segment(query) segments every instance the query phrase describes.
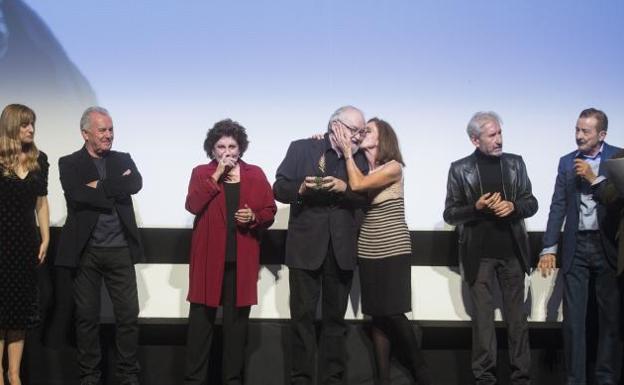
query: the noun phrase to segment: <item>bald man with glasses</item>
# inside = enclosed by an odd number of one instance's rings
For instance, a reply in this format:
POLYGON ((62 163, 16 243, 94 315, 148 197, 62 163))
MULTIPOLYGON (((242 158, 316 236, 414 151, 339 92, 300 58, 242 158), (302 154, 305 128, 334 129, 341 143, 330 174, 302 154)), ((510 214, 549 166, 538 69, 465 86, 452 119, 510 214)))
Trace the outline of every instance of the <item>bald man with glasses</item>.
POLYGON ((345 345, 347 328, 344 320, 357 254, 357 235, 361 217, 361 208, 367 203, 366 196, 351 191, 347 183, 347 174, 344 155, 337 144, 334 132, 339 126, 351 132, 353 158, 360 169, 367 173, 368 167, 364 154, 357 150, 366 133, 364 116, 360 110, 350 105, 338 109, 330 118, 327 131, 322 139, 303 139, 292 142, 276 174, 276 181, 272 188, 277 201, 290 204, 289 226, 286 244, 286 264, 289 268, 292 351, 291 384, 304 385, 315 383, 317 341, 314 323, 318 303, 321 299, 322 324, 320 345, 324 348, 319 354, 319 373, 322 384, 344 384, 346 357, 345 345))

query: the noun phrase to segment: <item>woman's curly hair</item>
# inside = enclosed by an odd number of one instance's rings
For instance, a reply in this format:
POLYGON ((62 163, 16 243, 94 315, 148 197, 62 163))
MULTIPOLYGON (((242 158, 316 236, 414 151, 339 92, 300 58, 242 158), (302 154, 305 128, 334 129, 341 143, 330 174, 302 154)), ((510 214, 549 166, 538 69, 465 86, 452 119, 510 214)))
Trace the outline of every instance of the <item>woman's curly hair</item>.
POLYGON ((206 138, 203 147, 207 155, 210 159, 214 159, 213 149, 216 143, 223 137, 232 137, 237 143, 239 147, 239 157, 241 159, 249 144, 245 128, 237 122, 230 119, 225 119, 215 123, 213 127, 208 130, 206 138))

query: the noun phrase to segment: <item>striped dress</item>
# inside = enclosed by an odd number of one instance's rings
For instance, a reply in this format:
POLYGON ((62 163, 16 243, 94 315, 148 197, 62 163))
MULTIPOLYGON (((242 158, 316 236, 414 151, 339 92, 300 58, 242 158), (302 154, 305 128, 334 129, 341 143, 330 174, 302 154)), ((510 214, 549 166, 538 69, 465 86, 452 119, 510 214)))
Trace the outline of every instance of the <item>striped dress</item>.
POLYGON ((411 310, 411 242, 408 228, 405 220, 404 199, 404 184, 402 176, 399 181, 381 190, 373 197, 361 228, 358 243, 359 266, 362 294, 362 310, 364 314, 377 316, 398 314, 407 312, 411 310))

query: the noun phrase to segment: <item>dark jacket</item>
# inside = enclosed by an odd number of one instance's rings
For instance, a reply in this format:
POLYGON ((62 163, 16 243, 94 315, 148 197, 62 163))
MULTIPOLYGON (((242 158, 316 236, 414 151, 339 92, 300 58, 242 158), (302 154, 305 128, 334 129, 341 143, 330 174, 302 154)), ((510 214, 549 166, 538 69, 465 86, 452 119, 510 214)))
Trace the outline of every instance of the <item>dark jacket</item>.
MULTIPOLYGON (((186 199, 186 209, 195 215, 192 237, 191 252, 189 264, 189 290, 187 298, 188 302, 203 304, 213 307, 219 307, 222 297, 221 292, 225 262, 227 230, 226 203, 223 183, 216 183, 212 178, 218 164, 214 160, 208 164, 198 166, 193 169, 186 199)), ((254 213, 256 220, 252 223, 237 226, 236 239, 236 306, 249 306, 257 303, 257 284, 259 268, 260 240, 262 231, 272 224, 277 210, 269 182, 260 168, 246 163, 240 160, 240 184, 239 209, 246 204, 254 213)))
MULTIPOLYGON (((614 184, 610 180, 606 180, 592 187, 594 199, 605 207, 605 216, 602 228, 608 240, 617 248, 617 274, 621 276, 624 271, 624 195, 618 192, 614 184)), ((621 151, 612 158, 624 158, 624 151, 621 151)))
MULTIPOLYGON (((551 203, 547 226, 543 239, 544 248, 558 244, 558 256, 560 256, 561 266, 564 273, 570 269, 576 246, 576 234, 579 226, 580 188, 574 166, 577 151, 576 150, 560 158, 553 196, 551 203), (562 244, 559 243, 561 229, 565 219, 562 244)), ((601 235, 602 244, 609 263, 614 269, 617 265, 616 258, 617 250, 606 231, 613 226, 608 225, 608 218, 606 210, 602 204, 597 204, 598 225, 601 235)), ((601 158, 601 163, 610 158, 621 149, 604 143, 601 158)), ((599 170, 599 175, 603 175, 602 166, 599 170)))
MULTIPOLYGON (((458 243, 459 257, 464 279, 470 284, 474 283, 479 268, 481 245, 474 235, 474 229, 478 222, 486 219, 490 215, 477 210, 475 204, 483 194, 477 162, 476 153, 470 155, 451 164, 448 176, 447 191, 443 216, 447 223, 455 226, 458 234, 458 243)), ((538 208, 538 203, 532 192, 531 183, 527 174, 525 165, 521 156, 505 153, 500 156, 503 185, 506 199, 514 204, 515 211, 505 220, 509 220, 513 238, 518 248, 521 263, 527 274, 531 265, 528 236, 523 219, 530 217, 536 213, 538 208)))
POLYGON ((106 162, 106 179, 99 181, 97 189, 86 186, 89 182, 100 179, 97 169, 87 150, 84 146, 82 149, 59 159, 59 166, 60 178, 67 206, 67 218, 60 234, 58 253, 55 262, 56 266, 77 267, 82 254, 88 243, 98 219, 99 213, 104 210, 116 209, 132 256, 133 262, 137 263, 143 261, 144 257, 135 217, 131 195, 137 193, 142 187, 142 177, 128 153, 109 151, 106 162), (127 169, 131 171, 129 175, 122 175, 127 169))
MULTIPOLYGON (((312 192, 308 195, 299 196, 298 190, 305 177, 317 175, 319 160, 328 147, 327 133, 324 140, 305 139, 292 142, 284 159, 277 170, 273 190, 276 200, 290 204, 290 212, 285 255, 286 265, 290 267, 311 270, 319 269, 327 254, 330 241, 338 264, 342 270, 352 270, 356 267, 357 249, 357 236, 362 217, 361 208, 368 202, 365 195, 353 192, 347 185, 347 190, 340 194, 331 194, 312 192)), ((338 167, 335 173, 327 173, 346 182, 348 178, 344 158, 338 159, 338 167)), ((353 159, 361 170, 368 171, 367 163, 365 157, 361 152, 356 152, 353 159)))

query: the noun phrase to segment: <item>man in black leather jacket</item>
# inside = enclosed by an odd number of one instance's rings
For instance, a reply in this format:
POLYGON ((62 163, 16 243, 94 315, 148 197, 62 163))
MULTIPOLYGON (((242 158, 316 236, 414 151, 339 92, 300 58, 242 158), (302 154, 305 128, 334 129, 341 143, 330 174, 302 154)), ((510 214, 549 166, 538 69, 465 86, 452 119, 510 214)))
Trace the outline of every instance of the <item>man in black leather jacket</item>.
POLYGON ((459 242, 459 256, 464 279, 468 285, 474 308, 472 316, 473 334, 472 369, 477 385, 496 384, 496 366, 497 350, 494 320, 493 286, 495 281, 499 282, 503 300, 503 317, 507 323, 512 385, 530 384, 530 351, 526 315, 524 311, 525 274, 529 272, 530 256, 528 238, 523 219, 535 214, 538 208, 537 201, 533 195, 525 164, 520 156, 502 152, 501 120, 495 112, 478 112, 470 120, 467 130, 470 139, 476 148, 474 153, 452 163, 449 172, 444 214, 444 220, 457 228, 459 242))

